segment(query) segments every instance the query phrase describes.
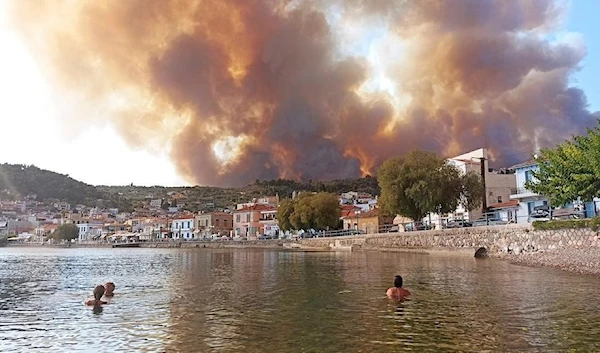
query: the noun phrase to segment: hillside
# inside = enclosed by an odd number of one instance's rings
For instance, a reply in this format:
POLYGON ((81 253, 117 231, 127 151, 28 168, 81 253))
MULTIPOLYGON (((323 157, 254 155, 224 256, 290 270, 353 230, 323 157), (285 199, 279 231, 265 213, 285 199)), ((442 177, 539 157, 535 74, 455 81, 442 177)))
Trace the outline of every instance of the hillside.
POLYGON ((20 199, 29 196, 36 195, 36 199, 41 201, 52 200, 62 200, 74 204, 84 204, 90 206, 94 206, 99 205, 107 207, 119 207, 123 209, 131 208, 128 201, 122 198, 107 194, 93 186, 76 180, 68 176, 39 168, 32 165, 26 165, 0 164, 0 199, 20 199))
POLYGON ((376 178, 368 176, 364 178, 345 179, 328 181, 315 181, 301 182, 283 179, 269 180, 262 181, 258 180, 254 183, 240 188, 226 188, 202 186, 186 187, 168 187, 154 186, 150 187, 134 186, 98 186, 97 188, 106 194, 124 197, 132 202, 134 206, 141 206, 146 199, 158 198, 185 205, 184 208, 194 212, 202 210, 209 211, 231 207, 237 203, 247 202, 255 198, 271 195, 278 195, 282 198, 289 198, 294 191, 324 191, 338 194, 349 191, 360 191, 369 193, 373 195, 379 195, 379 188, 376 178))
POLYGON ((104 195, 93 186, 78 181, 68 176, 38 168, 34 166, 4 164, 0 164, 0 196, 3 198, 18 198, 30 195, 37 195, 38 200, 56 199, 65 200, 74 203, 82 203, 86 201, 93 200, 102 199, 104 195))
POLYGON ((231 207, 237 203, 246 202, 259 197, 278 194, 282 198, 289 198, 294 191, 325 191, 339 194, 348 191, 360 191, 378 195, 379 189, 376 178, 371 177, 325 181, 314 181, 302 182, 282 179, 259 181, 241 188, 226 188, 202 186, 186 187, 170 187, 154 186, 150 187, 136 186, 92 186, 76 180, 66 175, 44 170, 34 166, 4 164, 0 164, 0 198, 7 199, 18 199, 31 195, 37 195, 37 200, 50 200, 54 199, 66 201, 73 204, 84 204, 89 206, 116 207, 124 211, 129 211, 136 207, 142 207, 150 199, 161 198, 170 203, 184 204, 183 208, 192 211, 209 211, 231 207))

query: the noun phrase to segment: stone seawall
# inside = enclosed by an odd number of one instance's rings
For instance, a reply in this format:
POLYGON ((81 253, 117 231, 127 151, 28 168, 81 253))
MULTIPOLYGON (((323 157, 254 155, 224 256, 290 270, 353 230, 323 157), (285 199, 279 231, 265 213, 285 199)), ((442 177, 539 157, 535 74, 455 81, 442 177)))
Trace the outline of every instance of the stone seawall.
POLYGON ((373 234, 367 235, 332 238, 315 238, 298 240, 300 244, 311 247, 348 248, 355 250, 436 249, 457 250, 484 247, 491 253, 518 254, 553 250, 563 248, 587 248, 592 247, 600 249, 600 233, 589 229, 576 229, 535 231, 529 227, 511 226, 493 226, 488 227, 480 227, 430 231, 373 234))
POLYGON ((378 234, 333 238, 321 238, 303 239, 298 241, 303 247, 360 251, 361 250, 394 251, 445 251, 464 252, 472 256, 478 248, 485 247, 491 256, 522 264, 548 266, 575 272, 594 274, 600 274, 600 232, 589 229, 574 229, 535 231, 530 227, 523 227, 516 225, 453 229, 445 230, 378 234))
POLYGON ((289 240, 258 240, 254 241, 200 241, 183 241, 161 242, 144 242, 140 243, 140 247, 147 248, 279 248, 279 249, 283 248, 285 243, 289 243, 289 240))

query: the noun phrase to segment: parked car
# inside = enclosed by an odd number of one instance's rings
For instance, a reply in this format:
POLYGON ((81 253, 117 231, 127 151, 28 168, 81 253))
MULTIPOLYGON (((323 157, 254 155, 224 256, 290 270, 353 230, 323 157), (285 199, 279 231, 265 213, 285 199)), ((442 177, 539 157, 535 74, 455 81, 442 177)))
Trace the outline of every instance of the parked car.
POLYGON ((448 221, 445 226, 445 228, 455 228, 472 227, 473 225, 470 221, 466 220, 451 220, 453 221, 448 221))
POLYGON ((420 223, 410 223, 406 225, 405 226, 405 231, 414 231, 431 230, 432 228, 432 226, 428 224, 420 223))
POLYGON ((492 218, 480 218, 476 220, 471 224, 474 226, 485 226, 502 225, 506 225, 508 222, 496 217, 492 218))
POLYGON ((542 206, 535 206, 533 212, 529 215, 528 220, 528 222, 539 221, 549 221, 551 218, 551 211, 548 205, 544 205, 542 206))
POLYGON ((273 238, 269 235, 263 234, 259 236, 258 239, 261 240, 269 240, 273 238))
POLYGON ((298 238, 312 238, 317 237, 317 232, 313 229, 308 229, 310 230, 306 231, 301 230, 298 234, 298 238))

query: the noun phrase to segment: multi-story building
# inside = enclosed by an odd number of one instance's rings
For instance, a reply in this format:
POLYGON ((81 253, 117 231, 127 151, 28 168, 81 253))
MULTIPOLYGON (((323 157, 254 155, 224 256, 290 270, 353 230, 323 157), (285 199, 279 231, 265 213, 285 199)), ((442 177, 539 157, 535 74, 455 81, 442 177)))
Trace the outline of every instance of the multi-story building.
POLYGON ((152 199, 149 203, 150 208, 155 209, 157 209, 161 208, 162 204, 162 199, 152 199))
POLYGON ((87 222, 85 223, 80 223, 75 225, 78 227, 78 241, 90 241, 99 239, 101 237, 104 224, 96 222, 87 222))
POLYGON ((272 205, 256 204, 250 206, 246 206, 236 210, 233 213, 233 226, 235 234, 239 236, 256 237, 262 234, 274 235, 279 233, 279 229, 276 217, 277 207, 272 205))
POLYGON ((515 211, 517 223, 529 223, 531 220, 529 215, 533 214, 536 209, 545 208, 550 208, 547 197, 538 194, 526 188, 526 182, 536 182, 532 172, 539 170, 539 166, 536 160, 530 160, 510 167, 515 171, 516 181, 516 185, 511 192, 510 199, 518 201, 518 206, 515 211))
POLYGON ((213 234, 225 235, 229 235, 233 229, 233 214, 225 212, 211 212, 209 213, 201 213, 195 216, 196 228, 196 232, 202 237, 209 237, 213 234))
POLYGON ((171 235, 173 239, 195 239, 195 232, 194 234, 195 227, 195 217, 192 215, 184 215, 186 216, 181 216, 174 219, 171 224, 171 235))

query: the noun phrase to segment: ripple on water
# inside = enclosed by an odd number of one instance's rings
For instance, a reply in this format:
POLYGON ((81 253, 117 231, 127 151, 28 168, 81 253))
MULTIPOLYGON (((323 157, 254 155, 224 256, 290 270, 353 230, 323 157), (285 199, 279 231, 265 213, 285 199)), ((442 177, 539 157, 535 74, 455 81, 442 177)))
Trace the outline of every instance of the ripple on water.
POLYGON ((564 351, 574 348, 584 351, 599 351, 600 330, 596 316, 600 304, 592 299, 600 288, 599 279, 572 275, 552 270, 521 267, 495 261, 478 261, 468 258, 386 253, 295 253, 257 250, 81 249, 36 249, 2 248, 0 254, 0 352, 47 351, 133 351, 316 352, 327 351, 374 352, 407 351, 438 352, 527 351, 531 352, 564 351), (97 313, 82 304, 95 285, 108 280, 117 283, 116 296, 97 313), (409 302, 390 301, 383 294, 396 273, 401 273, 414 296, 409 302))

